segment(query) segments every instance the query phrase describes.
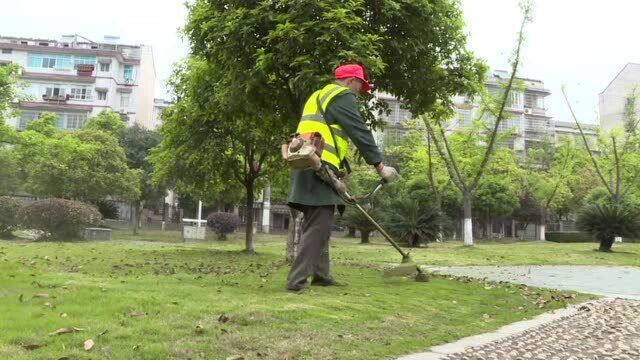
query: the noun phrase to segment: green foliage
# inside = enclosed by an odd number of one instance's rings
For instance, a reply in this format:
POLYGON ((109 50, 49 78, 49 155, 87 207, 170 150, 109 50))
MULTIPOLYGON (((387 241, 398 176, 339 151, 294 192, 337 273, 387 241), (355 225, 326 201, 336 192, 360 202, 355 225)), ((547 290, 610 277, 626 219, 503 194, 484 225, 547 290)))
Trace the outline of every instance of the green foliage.
POLYGON ((417 200, 409 198, 396 200, 385 213, 385 225, 390 233, 411 246, 416 248, 420 244, 434 241, 441 237, 450 234, 451 225, 450 221, 442 212, 438 207, 430 203, 422 203, 417 200))
POLYGON ((166 185, 161 183, 152 183, 152 176, 153 168, 148 158, 150 151, 160 143, 161 139, 160 134, 154 131, 142 128, 137 123, 131 127, 119 131, 120 137, 119 142, 123 149, 126 157, 129 168, 141 171, 141 178, 139 191, 140 195, 139 199, 144 202, 151 203, 159 202, 166 194, 166 185))
POLYGON ((88 201, 95 201, 110 195, 129 199, 139 197, 140 171, 128 169, 123 149, 118 145, 118 139, 111 133, 89 127, 72 132, 55 130, 55 116, 50 113, 43 113, 38 120, 30 122, 25 130, 20 133, 15 148, 16 157, 21 169, 22 183, 25 191, 39 197, 54 197, 80 199, 88 201))
POLYGON ((576 224, 580 230, 593 234, 600 243, 600 251, 611 251, 615 236, 626 237, 638 237, 640 234, 640 211, 636 208, 627 206, 617 205, 610 202, 603 204, 595 203, 587 204, 577 213, 576 224))
POLYGON ((11 197, 5 196, 0 196, 0 237, 5 239, 12 238, 12 231, 16 230, 18 226, 18 219, 17 215, 22 206, 22 204, 17 200, 11 197))
POLYGON ((12 104, 13 101, 20 98, 19 90, 25 85, 20 82, 21 67, 17 64, 9 64, 0 66, 0 143, 2 143, 4 133, 8 132, 8 127, 5 127, 4 123, 6 119, 17 115, 17 109, 12 104))
POLYGON ((24 229, 41 230, 43 234, 39 239, 67 241, 79 238, 81 229, 88 226, 95 226, 100 224, 101 219, 101 215, 97 208, 91 205, 82 202, 70 200, 51 198, 52 199, 39 200, 22 207, 18 214, 19 222, 24 229))
POLYGON ((99 200, 95 202, 96 209, 97 208, 101 215, 105 219, 119 219, 119 211, 118 207, 114 201, 108 200, 99 200))
POLYGON ((18 189, 19 181, 19 168, 17 159, 14 150, 8 147, 4 147, 0 143, 0 195, 10 194, 18 189))
MULTIPOLYGON (((112 135, 117 136, 123 131, 124 131, 126 127, 122 119, 119 115, 114 112, 110 110, 102 110, 99 114, 94 117, 89 119, 82 128, 89 130, 101 131, 106 132, 112 135)), ((137 124, 133 126, 138 126, 137 124)))
POLYGON ((236 215, 232 213, 220 212, 216 212, 208 215, 207 220, 207 224, 218 236, 218 240, 226 240, 227 235, 233 233, 237 228, 240 224, 240 218, 236 215))

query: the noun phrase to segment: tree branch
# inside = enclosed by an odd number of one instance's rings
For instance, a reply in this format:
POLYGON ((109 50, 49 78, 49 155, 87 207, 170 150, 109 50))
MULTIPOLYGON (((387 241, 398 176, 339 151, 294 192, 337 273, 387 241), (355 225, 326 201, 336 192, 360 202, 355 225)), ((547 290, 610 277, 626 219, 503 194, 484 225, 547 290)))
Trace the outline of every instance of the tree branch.
POLYGON ((451 165, 448 160, 447 157, 441 147, 441 145, 436 138, 435 134, 431 125, 428 121, 424 115, 420 116, 421 117, 427 129, 429 137, 431 138, 436 146, 436 149, 441 159, 444 161, 447 171, 452 182, 461 192, 465 190, 461 183, 459 184, 453 171, 451 165))
POLYGON ((505 91, 498 115, 495 122, 493 131, 491 135, 489 143, 485 152, 483 160, 473 181, 470 186, 470 190, 473 190, 477 185, 490 159, 497 135, 500 123, 504 115, 504 112, 517 71, 520 60, 520 54, 524 36, 524 28, 529 19, 529 8, 524 8, 525 13, 522 20, 516 49, 512 67, 512 72, 505 91))
POLYGON ((591 159, 597 174, 600 179, 602 183, 607 189, 612 199, 616 197, 613 192, 610 186, 604 178, 601 171, 599 166, 591 150, 583 130, 581 126, 576 117, 572 107, 568 99, 564 86, 562 89, 563 96, 573 118, 578 128, 586 148, 589 155, 591 159))

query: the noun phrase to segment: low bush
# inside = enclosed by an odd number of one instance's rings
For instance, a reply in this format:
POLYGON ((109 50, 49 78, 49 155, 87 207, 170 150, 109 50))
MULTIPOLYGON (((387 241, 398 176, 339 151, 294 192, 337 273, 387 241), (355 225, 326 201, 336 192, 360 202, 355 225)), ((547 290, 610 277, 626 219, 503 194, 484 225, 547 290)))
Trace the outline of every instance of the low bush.
POLYGON ((41 239, 52 240, 71 240, 79 238, 81 230, 86 227, 99 225, 101 221, 101 215, 96 207, 82 202, 70 200, 52 198, 43 200, 36 201, 23 207, 18 214, 18 220, 22 227, 26 229, 39 230, 43 232, 41 239))
POLYGON ((586 232, 578 231, 573 231, 571 232, 546 232, 545 237, 546 241, 561 243, 578 243, 593 242, 594 240, 591 234, 586 232))
POLYGON ((22 203, 15 199, 11 197, 5 196, 0 196, 0 238, 8 239, 13 238, 12 231, 16 230, 18 226, 18 213, 22 206, 22 203))
POLYGON ((385 224, 391 234, 395 236, 401 241, 405 242, 412 247, 417 247, 422 243, 426 244, 435 241, 441 236, 448 236, 451 232, 452 225, 450 221, 436 205, 427 203, 422 203, 416 200, 410 199, 401 199, 394 202, 386 214, 386 219, 385 224))
POLYGON ((102 216, 102 218, 106 219, 119 220, 119 211, 118 207, 114 201, 108 200, 97 200, 95 205, 102 216))
POLYGON ((216 212, 208 215, 207 221, 207 225, 218 235, 218 240, 226 240, 226 235, 232 233, 240 226, 240 218, 236 215, 232 213, 220 212, 216 212))

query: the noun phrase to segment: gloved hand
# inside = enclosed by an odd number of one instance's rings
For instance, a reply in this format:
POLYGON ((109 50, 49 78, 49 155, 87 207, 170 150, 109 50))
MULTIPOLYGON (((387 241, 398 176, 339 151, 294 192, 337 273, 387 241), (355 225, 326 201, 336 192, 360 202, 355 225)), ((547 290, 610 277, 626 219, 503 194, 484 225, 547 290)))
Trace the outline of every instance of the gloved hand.
POLYGON ((395 181, 398 176, 398 171, 394 168, 389 166, 385 166, 381 163, 376 167, 376 171, 377 171, 379 175, 385 183, 390 183, 394 181, 395 181))

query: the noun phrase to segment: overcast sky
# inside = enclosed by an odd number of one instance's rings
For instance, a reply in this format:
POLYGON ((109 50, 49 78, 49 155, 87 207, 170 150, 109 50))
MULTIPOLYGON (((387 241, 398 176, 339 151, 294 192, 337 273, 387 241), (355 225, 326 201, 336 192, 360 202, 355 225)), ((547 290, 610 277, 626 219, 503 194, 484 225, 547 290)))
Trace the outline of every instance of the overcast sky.
MULTIPOLYGON (((635 26, 640 9, 640 2, 631 0, 586 1, 581 0, 536 0, 535 4, 534 21, 526 31, 527 37, 519 76, 542 80, 552 94, 547 100, 548 114, 559 120, 571 120, 560 93, 561 85, 565 84, 580 120, 586 122, 596 122, 598 95, 626 63, 640 61, 636 44, 637 30, 635 26)), ((181 40, 176 30, 184 24, 187 12, 181 0, 112 0, 108 1, 84 0, 62 0, 54 1, 33 0, 29 1, 12 1, 3 3, 0 19, 0 35, 5 35, 59 39, 60 35, 78 33, 100 42, 105 34, 121 36, 121 43, 151 45, 154 51, 157 76, 156 97, 167 96, 163 83, 170 72, 172 63, 183 57, 187 52, 187 47, 181 40)), ((517 0, 462 0, 470 47, 479 56, 485 59, 490 67, 497 69, 508 69, 508 60, 514 45, 520 20, 517 0)))

